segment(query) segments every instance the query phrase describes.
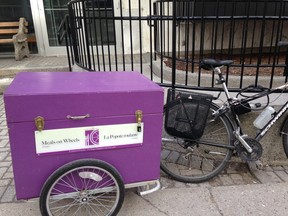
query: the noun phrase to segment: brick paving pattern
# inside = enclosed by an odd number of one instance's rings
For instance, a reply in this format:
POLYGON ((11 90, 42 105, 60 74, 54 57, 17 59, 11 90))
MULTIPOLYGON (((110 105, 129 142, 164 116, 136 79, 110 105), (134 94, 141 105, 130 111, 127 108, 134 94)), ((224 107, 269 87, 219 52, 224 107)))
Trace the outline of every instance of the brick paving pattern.
MULTIPOLYGON (((165 174, 161 172, 161 177, 160 181, 163 188, 178 188, 201 187, 213 187, 235 185, 256 184, 267 183, 271 183, 288 182, 288 166, 266 167, 264 171, 254 171, 252 175, 247 164, 243 163, 229 163, 229 166, 220 174, 211 180, 210 181, 198 184, 193 184, 183 183, 175 181, 170 178, 165 174)), ((10 147, 4 107, 3 100, 3 95, 0 95, 0 203, 17 202, 16 198, 15 191, 13 176, 13 171, 10 151, 10 147)))
POLYGON ((5 113, 4 108, 3 97, 1 94, 0 99, 0 203, 5 202, 14 202, 16 201, 15 194, 15 190, 13 176, 13 171, 11 157, 10 152, 10 148, 8 134, 8 129, 7 129, 5 113))

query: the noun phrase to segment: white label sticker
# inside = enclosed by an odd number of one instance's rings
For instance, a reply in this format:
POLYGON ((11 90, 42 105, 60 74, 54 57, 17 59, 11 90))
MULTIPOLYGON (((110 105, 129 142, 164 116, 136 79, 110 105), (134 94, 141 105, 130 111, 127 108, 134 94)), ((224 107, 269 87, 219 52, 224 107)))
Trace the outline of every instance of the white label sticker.
POLYGON ((75 128, 55 129, 51 130, 35 131, 36 154, 59 152, 66 151, 82 150, 102 148, 109 147, 115 147, 127 145, 138 144, 143 144, 143 130, 144 126, 142 122, 141 127, 141 132, 137 132, 137 123, 130 123, 132 124, 127 124, 109 125, 99 126, 81 127, 75 128))

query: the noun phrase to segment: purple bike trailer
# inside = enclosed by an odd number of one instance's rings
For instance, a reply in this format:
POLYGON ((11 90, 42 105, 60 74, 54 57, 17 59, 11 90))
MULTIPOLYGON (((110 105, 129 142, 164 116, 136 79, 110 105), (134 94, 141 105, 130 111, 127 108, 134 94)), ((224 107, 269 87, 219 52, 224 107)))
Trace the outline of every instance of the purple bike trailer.
POLYGON ((162 88, 137 72, 95 72, 91 73, 81 72, 20 72, 4 94, 4 99, 10 143, 16 192, 17 199, 25 199, 39 197, 41 189, 47 178, 60 167, 72 161, 82 159, 96 159, 105 161, 115 167, 122 177, 125 184, 156 180, 160 178, 160 160, 164 93, 162 88))

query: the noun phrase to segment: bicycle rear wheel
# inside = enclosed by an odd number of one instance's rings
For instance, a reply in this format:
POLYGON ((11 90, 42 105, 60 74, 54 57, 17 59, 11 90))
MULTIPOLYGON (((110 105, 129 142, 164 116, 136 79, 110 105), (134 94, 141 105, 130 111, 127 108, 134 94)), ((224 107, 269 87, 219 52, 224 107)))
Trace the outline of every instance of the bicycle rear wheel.
MULTIPOLYGON (((210 108, 203 136, 196 140, 191 140, 170 136, 165 130, 164 124, 163 126, 161 158, 161 168, 163 171, 174 179, 182 182, 191 183, 197 183, 209 180, 222 171, 232 155, 233 150, 232 146, 233 134, 232 127, 228 118, 225 114, 215 118, 212 116, 212 112, 218 109, 218 106, 212 103, 210 108), (215 144, 221 144, 223 147, 211 146, 215 144)), ((186 102, 185 106, 189 107, 189 103, 193 102, 186 102)), ((165 106, 164 108, 164 123, 165 121, 165 106)))
POLYGON ((282 132, 282 136, 284 151, 288 159, 288 118, 286 118, 286 120, 284 124, 282 132))

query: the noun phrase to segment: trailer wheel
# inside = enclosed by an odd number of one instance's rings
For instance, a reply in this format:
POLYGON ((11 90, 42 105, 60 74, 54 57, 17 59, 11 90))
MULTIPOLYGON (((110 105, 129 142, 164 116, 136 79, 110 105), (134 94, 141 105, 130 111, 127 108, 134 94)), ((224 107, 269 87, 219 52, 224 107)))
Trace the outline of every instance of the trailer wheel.
POLYGON ((47 180, 42 188, 39 202, 41 214, 46 216, 57 215, 116 215, 119 211, 123 203, 125 190, 123 181, 120 175, 114 167, 103 161, 91 159, 80 160, 74 161, 63 166, 56 170, 47 180))

